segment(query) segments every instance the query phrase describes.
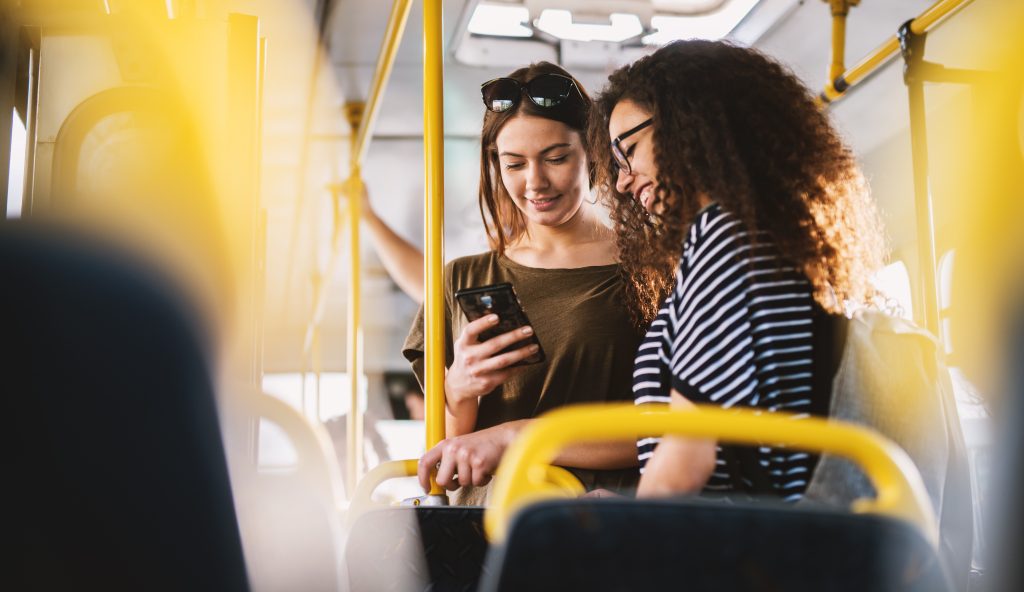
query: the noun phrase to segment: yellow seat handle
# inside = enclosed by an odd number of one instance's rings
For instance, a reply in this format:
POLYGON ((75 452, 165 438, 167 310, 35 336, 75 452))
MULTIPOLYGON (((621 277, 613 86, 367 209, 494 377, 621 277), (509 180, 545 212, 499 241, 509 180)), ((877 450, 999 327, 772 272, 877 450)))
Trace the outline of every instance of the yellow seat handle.
POLYGON ((828 453, 846 458, 859 465, 874 485, 877 495, 874 499, 861 499, 853 503, 853 511, 891 516, 915 524, 934 545, 938 540, 938 528, 922 478, 909 456, 895 443, 867 428, 845 422, 742 409, 725 410, 714 406, 699 406, 693 411, 641 408, 629 403, 609 405, 581 405, 558 409, 535 420, 519 435, 506 452, 496 477, 484 522, 487 537, 494 543, 503 542, 513 515, 531 502, 568 496, 565 490, 552 487, 548 474, 551 463, 564 447, 572 443, 629 439, 660 434, 712 439, 741 444, 776 443, 813 452, 828 453))

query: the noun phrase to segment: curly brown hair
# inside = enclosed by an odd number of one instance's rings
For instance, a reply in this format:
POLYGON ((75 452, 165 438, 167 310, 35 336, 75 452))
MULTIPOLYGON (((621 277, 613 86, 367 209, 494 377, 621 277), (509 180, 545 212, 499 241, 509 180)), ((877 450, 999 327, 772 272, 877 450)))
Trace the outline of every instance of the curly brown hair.
MULTIPOLYGON (((502 253, 526 232, 526 222, 522 213, 516 208, 501 179, 496 141, 499 132, 509 120, 520 115, 526 115, 558 121, 579 133, 584 152, 589 154, 588 139, 593 102, 582 84, 564 69, 552 63, 540 61, 514 71, 506 77, 524 84, 543 74, 557 74, 572 80, 578 92, 573 92, 564 103, 550 107, 541 107, 522 96, 514 108, 501 112, 485 111, 481 135, 481 160, 478 204, 486 231, 490 249, 502 253)), ((588 163, 592 183, 595 175, 594 166, 588 163)))
POLYGON ((880 220, 854 156, 814 100, 812 93, 785 67, 757 51, 723 42, 689 40, 675 42, 613 73, 606 88, 595 101, 596 108, 589 133, 592 161, 598 165, 596 185, 609 198, 630 305, 639 323, 651 322, 669 289, 689 225, 700 209, 699 196, 706 196, 742 220, 749 229, 767 232, 783 256, 806 272, 817 302, 828 312, 841 312, 846 301, 866 303, 874 297, 869 276, 885 262, 886 250, 880 220), (615 105, 628 99, 652 114, 655 163, 659 172, 653 209, 659 214, 649 214, 633 197, 614 190, 618 171, 610 156, 608 122, 615 105))

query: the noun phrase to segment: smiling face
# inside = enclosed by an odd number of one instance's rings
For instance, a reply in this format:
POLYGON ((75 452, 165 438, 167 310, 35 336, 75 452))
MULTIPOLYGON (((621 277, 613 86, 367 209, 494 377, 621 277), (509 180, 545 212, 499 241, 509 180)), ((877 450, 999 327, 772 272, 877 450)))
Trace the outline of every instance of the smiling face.
MULTIPOLYGON (((631 194, 646 210, 651 211, 657 186, 658 169, 654 157, 654 126, 652 125, 633 133, 623 140, 620 145, 630 164, 631 172, 627 174, 624 170, 620 170, 616 182, 616 188, 620 193, 631 194)), ((651 113, 633 101, 627 99, 619 102, 613 109, 609 119, 609 134, 612 139, 617 138, 651 118, 651 113)))
POLYGON ((501 180, 516 207, 530 224, 558 226, 568 221, 576 214, 589 190, 589 177, 585 153, 579 132, 558 121, 526 115, 519 115, 507 121, 498 133, 495 142, 501 180))

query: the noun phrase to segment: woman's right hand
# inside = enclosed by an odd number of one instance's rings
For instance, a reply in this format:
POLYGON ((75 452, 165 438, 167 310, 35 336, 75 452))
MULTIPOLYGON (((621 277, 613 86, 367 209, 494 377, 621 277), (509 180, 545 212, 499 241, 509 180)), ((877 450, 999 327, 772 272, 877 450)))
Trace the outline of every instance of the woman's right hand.
POLYGON ((454 342, 454 361, 446 374, 445 385, 446 396, 450 405, 456 406, 461 403, 490 393, 520 370, 512 365, 533 355, 538 349, 537 344, 531 344, 506 353, 498 353, 505 348, 530 337, 534 333, 530 326, 515 329, 482 342, 479 339, 480 334, 498 324, 498 315, 492 314, 467 324, 459 338, 454 342))

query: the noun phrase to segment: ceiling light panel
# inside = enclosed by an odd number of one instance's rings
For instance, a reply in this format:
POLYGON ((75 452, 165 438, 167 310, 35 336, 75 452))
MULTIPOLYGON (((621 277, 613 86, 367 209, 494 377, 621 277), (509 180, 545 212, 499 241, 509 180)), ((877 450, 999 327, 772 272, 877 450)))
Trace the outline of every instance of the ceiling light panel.
POLYGON ((467 26, 468 30, 471 34, 504 37, 528 38, 533 35, 532 29, 525 24, 529 22, 529 11, 525 6, 500 3, 480 2, 476 7, 467 26))
POLYGON ((728 35, 747 16, 760 0, 727 0, 715 11, 705 14, 693 16, 675 16, 659 15, 651 18, 651 27, 655 32, 642 38, 644 45, 663 45, 677 39, 699 38, 704 39, 719 39, 728 35))
POLYGON ((645 31, 638 16, 634 14, 613 13, 606 19, 590 22, 579 19, 574 20, 574 16, 569 10, 545 9, 541 13, 536 22, 536 28, 561 40, 584 41, 602 41, 618 43, 640 35, 645 31))
POLYGON ((694 14, 703 14, 718 10, 730 0, 650 0, 653 7, 657 13, 694 14))

